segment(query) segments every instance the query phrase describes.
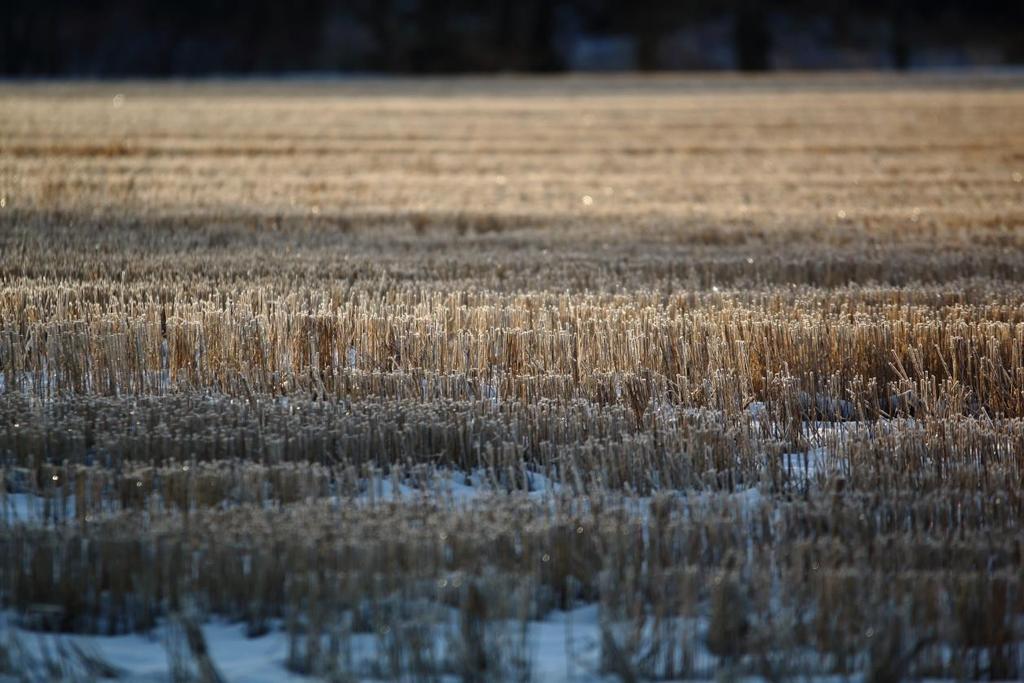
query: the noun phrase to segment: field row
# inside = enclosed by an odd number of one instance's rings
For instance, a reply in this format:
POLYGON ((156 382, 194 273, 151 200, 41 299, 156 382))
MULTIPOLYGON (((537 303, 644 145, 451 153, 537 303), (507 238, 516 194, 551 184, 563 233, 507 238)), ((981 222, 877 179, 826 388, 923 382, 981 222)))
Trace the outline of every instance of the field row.
POLYGON ((767 505, 755 495, 655 499, 637 506, 602 497, 553 505, 516 496, 483 499, 455 509, 430 502, 377 504, 368 509, 314 503, 273 510, 249 507, 154 518, 131 514, 59 529, 12 528, 0 539, 0 583, 11 605, 40 627, 112 633, 150 628, 165 612, 192 606, 243 621, 255 635, 284 619, 300 670, 321 674, 342 663, 337 649, 320 644, 332 637, 344 644, 357 633, 372 633, 406 654, 395 661, 398 672, 417 672, 415 650, 434 651, 432 628, 445 628, 449 606, 457 613, 455 642, 484 659, 463 664, 471 671, 494 670, 517 648, 507 629, 557 609, 597 601, 602 631, 602 669, 609 674, 650 677, 704 675, 728 661, 738 671, 844 674, 869 668, 892 676, 1014 677, 1022 658, 1016 617, 1023 610, 1018 516, 981 497, 937 498, 912 495, 819 496, 767 505))

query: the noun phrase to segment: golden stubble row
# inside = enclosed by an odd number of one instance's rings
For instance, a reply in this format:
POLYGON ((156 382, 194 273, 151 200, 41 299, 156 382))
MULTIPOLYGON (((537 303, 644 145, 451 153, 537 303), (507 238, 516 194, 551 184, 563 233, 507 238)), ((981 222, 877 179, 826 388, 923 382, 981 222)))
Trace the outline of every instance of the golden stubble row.
POLYGON ((901 304, 895 291, 880 303, 865 304, 856 290, 818 299, 769 291, 760 307, 737 297, 538 295, 475 295, 467 306, 465 296, 396 291, 377 299, 364 293, 354 301, 312 290, 269 300, 259 289, 221 296, 219 301, 190 301, 187 295, 165 303, 114 290, 91 302, 94 294, 42 287, 37 294, 11 286, 1 293, 0 359, 5 391, 49 397, 65 394, 136 395, 209 389, 237 396, 312 394, 340 399, 373 396, 399 398, 586 399, 618 402, 629 382, 641 381, 650 399, 700 407, 722 407, 723 391, 743 404, 777 397, 781 381, 805 392, 876 405, 898 392, 933 385, 970 403, 973 412, 1014 418, 1021 415, 1024 329, 1014 298, 1001 295, 989 304, 958 305, 901 304))

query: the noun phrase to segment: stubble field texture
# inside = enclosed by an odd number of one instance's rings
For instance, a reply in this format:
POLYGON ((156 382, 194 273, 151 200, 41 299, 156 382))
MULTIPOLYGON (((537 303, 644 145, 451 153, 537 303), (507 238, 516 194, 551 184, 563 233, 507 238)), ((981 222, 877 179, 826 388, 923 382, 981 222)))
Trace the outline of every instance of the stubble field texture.
POLYGON ((210 681, 314 677, 331 680, 638 680, 753 676, 769 680, 1017 679, 1024 675, 1024 85, 1019 77, 848 77, 610 78, 246 83, 4 84, 0 93, 0 678, 89 680, 111 676, 210 681), (237 627, 256 651, 282 646, 253 677, 233 671, 214 635, 237 627), (152 669, 133 670, 108 644, 130 636, 168 651, 152 669))

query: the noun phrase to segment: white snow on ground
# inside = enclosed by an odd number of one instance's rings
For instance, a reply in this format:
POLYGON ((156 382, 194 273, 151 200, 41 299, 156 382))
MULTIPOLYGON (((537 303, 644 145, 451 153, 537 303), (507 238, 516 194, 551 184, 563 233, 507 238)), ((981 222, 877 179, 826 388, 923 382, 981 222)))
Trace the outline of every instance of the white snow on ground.
MULTIPOLYGON (((505 493, 504 488, 496 484, 482 468, 466 473, 440 467, 426 483, 414 485, 405 481, 396 481, 394 477, 383 476, 362 480, 359 485, 360 493, 355 499, 357 503, 370 503, 408 501, 424 498, 451 502, 457 505, 463 505, 474 501, 484 496, 505 493)), ((529 488, 528 495, 532 498, 541 499, 562 492, 562 485, 539 473, 527 471, 526 476, 529 488)), ((337 496, 335 502, 342 503, 347 499, 337 496)))
POLYGON ((596 605, 577 608, 570 612, 553 612, 545 621, 530 622, 527 639, 532 660, 532 672, 536 681, 591 681, 602 680, 595 673, 599 667, 600 647, 600 632, 598 624, 598 610, 596 605))
MULTIPOLYGON (((596 606, 586 606, 567 612, 553 612, 544 621, 532 621, 527 624, 526 639, 533 680, 555 683, 594 683, 610 679, 598 675, 600 634, 596 606)), ((25 654, 38 664, 73 643, 84 652, 120 669, 120 680, 147 683, 170 681, 169 639, 167 626, 161 625, 146 635, 97 636, 41 633, 28 631, 8 624, 6 632, 0 627, 0 643, 13 634, 24 649, 25 654)), ((278 625, 267 634, 256 638, 246 638, 244 625, 213 620, 202 627, 212 663, 227 682, 268 683, 311 680, 287 670, 288 636, 278 625)), ((378 639, 373 634, 354 634, 351 640, 353 669, 367 673, 374 670, 383 653, 377 653, 378 639)), ((435 650, 442 653, 445 649, 443 629, 439 628, 435 650)), ((356 680, 367 681, 379 680, 365 673, 356 680)), ((17 679, 0 675, 0 683, 17 679)), ((444 680, 459 680, 452 675, 444 680)))
MULTIPOLYGON (((166 629, 161 627, 146 635, 98 636, 36 633, 15 628, 14 633, 28 654, 38 661, 47 653, 56 653, 60 644, 75 643, 85 652, 98 657, 123 672, 118 680, 145 682, 169 681, 170 664, 166 644, 166 629)), ((304 681, 308 679, 290 673, 284 666, 287 653, 287 639, 285 634, 278 631, 256 639, 246 639, 244 626, 212 622, 202 628, 211 657, 218 671, 229 681, 268 683, 283 681, 304 681)))
POLYGON ((58 495, 49 498, 29 493, 6 493, 0 492, 0 523, 43 524, 55 523, 72 518, 75 508, 75 498, 73 494, 68 496, 65 501, 58 495))
MULTIPOLYGON (((566 612, 552 612, 544 620, 528 622, 526 642, 533 680, 566 683, 571 681, 589 683, 612 680, 598 675, 601 636, 596 605, 589 605, 566 612)), ((122 670, 121 680, 145 682, 170 681, 167 627, 162 625, 147 635, 99 636, 40 634, 8 625, 7 634, 14 633, 30 655, 38 658, 45 652, 56 653, 58 642, 72 643, 122 670)), ((246 638, 244 625, 212 620, 202 627, 213 663, 225 680, 252 683, 311 680, 288 671, 285 666, 288 650, 288 637, 279 624, 263 637, 246 638)), ((463 506, 490 495, 503 494, 505 490, 482 468, 468 473, 441 469, 423 483, 386 475, 361 481, 356 497, 336 496, 332 499, 339 505, 413 501, 424 497, 463 506)), ((783 454, 782 465, 791 475, 813 484, 820 476, 842 471, 843 461, 824 444, 842 437, 843 431, 854 427, 850 423, 806 423, 805 434, 813 445, 804 452, 783 454)), ((60 510, 60 496, 51 497, 49 507, 43 497, 29 493, 0 493, 0 523, 52 524, 64 519, 75 510, 73 496, 68 496, 66 512, 60 510)), ((677 492, 678 497, 690 504, 705 505, 723 502, 747 511, 756 508, 763 500, 760 489, 753 487, 731 493, 677 492)), ((372 672, 377 657, 378 638, 372 634, 354 634, 351 639, 355 669, 372 672)), ((553 499, 563 491, 562 485, 537 472, 526 472, 530 497, 539 500, 553 499)), ((623 497, 623 503, 645 520, 650 512, 650 497, 623 497)), ((747 410, 755 423, 764 413, 764 405, 752 404, 747 410)), ((0 643, 5 639, 4 616, 0 614, 0 643)), ((444 651, 444 643, 439 640, 437 650, 444 651)), ((363 676, 356 680, 371 681, 371 677, 363 676)), ((440 627, 438 638, 445 638, 440 627)))
MULTIPOLYGON (((858 426, 857 422, 804 421, 803 426, 803 436, 814 445, 802 451, 785 453, 781 456, 783 469, 792 477, 805 479, 807 483, 811 483, 821 475, 825 476, 839 473, 843 471, 845 464, 844 460, 831 451, 826 444, 843 438, 844 433, 848 433, 858 426)), ((745 409, 755 427, 767 414, 767 408, 763 402, 753 402, 745 409)))
POLYGON ((5 519, 12 522, 28 522, 39 518, 41 514, 42 499, 32 494, 18 493, 20 494, 5 494, 0 501, 0 519, 5 519))
MULTIPOLYGON (((45 667, 44 660, 58 660, 66 671, 81 672, 81 667, 57 653, 70 651, 69 645, 119 670, 118 680, 136 683, 171 683, 171 637, 167 625, 161 625, 144 635, 99 636, 41 633, 24 630, 10 624, 8 615, 0 614, 0 643, 10 645, 12 636, 17 639, 21 655, 16 662, 23 677, 0 675, 0 683, 28 680, 57 680, 45 667)), ((544 620, 528 622, 525 634, 530 680, 547 683, 611 683, 620 679, 599 673, 601 640, 598 609, 595 604, 567 611, 553 611, 544 620)), ((213 620, 201 627, 211 662, 224 681, 231 683, 295 683, 318 680, 291 672, 287 669, 288 636, 278 622, 267 634, 254 638, 246 637, 244 625, 213 620)), ((353 680, 366 683, 388 680, 374 673, 386 657, 375 634, 361 633, 351 635, 350 648, 353 680)), ((707 625, 700 622, 683 631, 697 636, 695 664, 714 672, 716 659, 698 642, 707 625)), ((438 624, 432 651, 443 656, 448 644, 444 626, 438 624)), ((821 683, 860 680, 859 676, 851 677, 816 675, 801 679, 821 683)), ((437 677, 440 681, 455 683, 461 679, 453 674, 437 677)), ((749 682, 765 680, 757 677, 744 676, 736 679, 749 682)), ((184 661, 191 666, 192 662, 186 651, 184 661)))
POLYGON ((767 415, 767 408, 764 402, 756 401, 749 404, 746 409, 748 413, 755 421, 767 415))
POLYGON ((365 480, 360 483, 361 492, 357 499, 361 502, 392 502, 417 499, 423 497, 434 499, 449 500, 456 503, 465 503, 493 490, 484 472, 479 470, 466 474, 441 468, 422 486, 414 486, 387 476, 378 477, 365 480))
POLYGON ((789 474, 795 477, 803 477, 809 481, 814 479, 820 474, 828 474, 840 472, 841 466, 841 461, 830 453, 824 448, 813 448, 803 452, 785 453, 782 457, 782 466, 789 474))

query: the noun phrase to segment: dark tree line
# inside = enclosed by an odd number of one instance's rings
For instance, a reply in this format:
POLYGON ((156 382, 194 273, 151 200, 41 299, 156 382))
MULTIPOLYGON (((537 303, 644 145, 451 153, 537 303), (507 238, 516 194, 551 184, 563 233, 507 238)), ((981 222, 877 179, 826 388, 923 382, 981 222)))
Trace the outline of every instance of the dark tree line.
POLYGON ((11 75, 175 75, 309 71, 375 71, 409 73, 516 71, 558 71, 572 66, 566 56, 572 40, 581 35, 628 35, 633 45, 633 67, 650 71, 665 67, 663 40, 678 29, 714 20, 730 22, 728 38, 738 69, 770 69, 773 46, 791 36, 778 34, 780 20, 814 18, 829 22, 831 39, 838 45, 856 41, 849 27, 865 20, 882 27, 886 36, 877 38, 897 68, 911 65, 917 45, 993 45, 1005 61, 1024 61, 1024 3, 999 0, 818 0, 724 0, 720 2, 639 0, 492 0, 488 2, 465 0, 251 0, 242 3, 225 0, 6 0, 0 28, 0 73, 11 75))

